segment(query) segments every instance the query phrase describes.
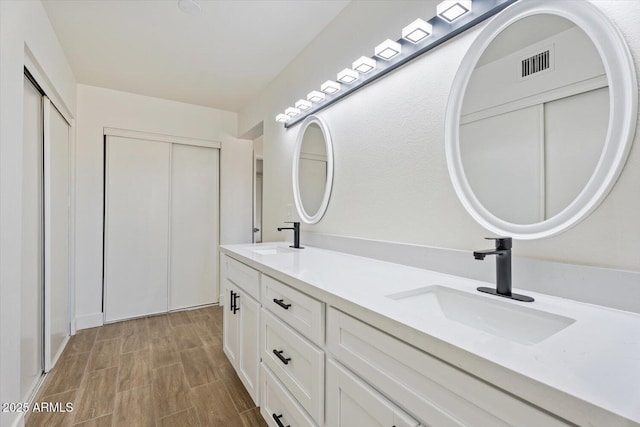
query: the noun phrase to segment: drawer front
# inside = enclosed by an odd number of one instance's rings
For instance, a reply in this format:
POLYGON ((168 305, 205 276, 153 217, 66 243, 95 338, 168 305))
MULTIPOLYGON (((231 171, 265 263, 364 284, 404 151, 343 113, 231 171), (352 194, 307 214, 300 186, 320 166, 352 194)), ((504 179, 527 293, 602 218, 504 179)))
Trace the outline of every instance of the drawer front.
POLYGON ((278 418, 282 425, 286 426, 305 427, 316 427, 316 425, 304 410, 286 390, 284 386, 264 364, 261 364, 261 384, 262 390, 261 397, 260 412, 270 427, 280 427, 274 418, 278 418))
POLYGON ((334 360, 329 359, 327 363, 327 425, 334 427, 349 427, 356 426, 379 427, 416 427, 420 424, 379 393, 334 360))
POLYGON ((242 289, 255 299, 260 301, 259 294, 260 280, 258 271, 227 256, 223 256, 223 268, 222 270, 226 278, 242 289))
POLYGON ((273 279, 263 274, 262 281, 262 305, 267 308, 285 322, 316 344, 322 346, 324 342, 324 303, 321 302, 298 291, 291 287, 273 279))
POLYGON ((565 422, 443 362, 397 339, 335 309, 329 308, 327 316, 327 343, 329 351, 339 360, 377 389, 393 399, 396 403, 428 425, 437 426, 533 426, 567 426, 565 422))
POLYGON ((324 352, 308 341, 269 312, 262 308, 262 324, 263 332, 261 348, 262 361, 267 365, 292 395, 320 426, 324 422, 324 352))

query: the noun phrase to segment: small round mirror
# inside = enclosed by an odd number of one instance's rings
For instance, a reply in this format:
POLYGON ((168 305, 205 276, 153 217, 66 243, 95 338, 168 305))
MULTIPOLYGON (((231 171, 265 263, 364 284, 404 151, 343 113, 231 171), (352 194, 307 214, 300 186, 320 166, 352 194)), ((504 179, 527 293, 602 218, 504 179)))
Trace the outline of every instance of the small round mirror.
POLYGON ((316 116, 309 116, 303 122, 297 138, 293 160, 293 173, 292 178, 295 203, 299 216, 303 222, 311 224, 317 223, 325 213, 329 200, 332 186, 333 170, 333 152, 331 139, 328 127, 322 119, 316 116))
POLYGON ((549 237, 570 228, 591 213, 603 200, 621 172, 632 142, 635 129, 637 94, 635 73, 628 49, 619 32, 596 7, 585 2, 578 4, 548 0, 516 3, 497 15, 482 31, 469 49, 454 80, 446 117, 446 150, 449 169, 454 188, 466 209, 481 225, 495 233, 525 239, 549 237))

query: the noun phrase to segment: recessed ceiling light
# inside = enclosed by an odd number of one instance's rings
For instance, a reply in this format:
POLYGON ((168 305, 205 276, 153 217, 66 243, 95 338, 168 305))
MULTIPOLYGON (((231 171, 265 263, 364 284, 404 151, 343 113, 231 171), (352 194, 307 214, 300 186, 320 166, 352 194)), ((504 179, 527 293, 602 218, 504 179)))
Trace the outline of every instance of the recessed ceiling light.
POLYGON ((325 98, 326 97, 324 93, 317 91, 311 91, 307 96, 307 100, 316 103, 318 103, 324 100, 325 98))
POLYGON ((294 117, 300 114, 300 109, 292 107, 290 107, 285 110, 285 114, 291 117, 294 117))
POLYGON ((357 80, 359 76, 357 72, 351 69, 347 68, 345 68, 337 74, 337 80, 344 83, 348 84, 352 83, 357 80))
POLYGON ((338 92, 341 88, 341 84, 337 82, 330 80, 328 80, 321 85, 321 91, 328 94, 332 94, 338 92))
POLYGON ((284 114, 278 114, 275 119, 278 122, 286 122, 288 121, 290 117, 288 115, 284 114))
POLYGON ((418 19, 413 22, 405 27, 402 31, 402 38, 415 44, 423 40, 427 37, 432 34, 432 25, 422 19, 418 19))
POLYGON ((200 14, 201 12, 201 7, 199 3, 195 0, 178 0, 178 7, 184 12, 191 15, 196 16, 200 14))
POLYGON ((352 68, 357 71, 364 74, 369 72, 376 68, 376 60, 366 56, 362 56, 352 63, 352 68))
POLYGON ((385 60, 389 60, 397 55, 401 52, 401 45, 398 43, 389 39, 387 39, 376 47, 374 51, 375 55, 385 60))
POLYGON ((309 100, 300 99, 295 103, 295 107, 301 110, 306 110, 311 108, 312 106, 311 102, 307 101, 309 100))
POLYGON ((437 5, 437 15, 441 18, 450 23, 454 21, 462 16, 467 13, 471 11, 472 7, 472 0, 445 0, 437 5))

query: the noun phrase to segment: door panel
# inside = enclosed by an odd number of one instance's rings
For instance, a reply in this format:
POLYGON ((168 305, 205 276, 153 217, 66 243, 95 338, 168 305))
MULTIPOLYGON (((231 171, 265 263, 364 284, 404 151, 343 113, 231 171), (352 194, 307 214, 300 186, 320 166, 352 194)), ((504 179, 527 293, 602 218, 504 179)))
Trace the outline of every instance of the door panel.
POLYGON ((224 278, 225 305, 223 315, 223 350, 232 365, 236 368, 237 366, 239 354, 239 317, 237 314, 237 309, 235 309, 236 301, 235 295, 239 295, 239 290, 228 280, 224 278))
POLYGON ((45 274, 44 310, 45 320, 45 347, 44 351, 45 371, 49 370, 62 351, 66 340, 69 336, 69 269, 70 265, 69 238, 70 233, 69 218, 70 194, 70 126, 45 96, 44 101, 44 171, 45 207, 44 242, 45 252, 44 256, 45 274))
POLYGON ((25 76, 24 82, 23 127, 22 231, 21 265, 22 275, 21 296, 20 351, 21 381, 20 396, 23 402, 27 401, 43 371, 43 278, 43 133, 42 95, 25 76))
POLYGON ((171 144, 137 139, 109 136, 107 142, 105 244, 105 318, 107 322, 167 311, 168 307, 169 206, 170 156, 171 144))
POLYGON ((171 185, 171 211, 170 310, 178 309, 217 302, 218 298, 217 282, 218 202, 218 149, 174 144, 172 150, 171 185))
POLYGON ((239 305, 240 309, 239 313, 239 348, 238 373, 240 378, 256 405, 259 405, 259 365, 260 361, 259 338, 259 332, 260 304, 244 292, 240 292, 239 305))
POLYGON ((401 410, 374 389, 363 382, 353 374, 333 360, 329 359, 327 363, 327 424, 336 427, 345 427, 358 425, 372 427, 384 427, 393 425, 399 427, 414 427, 420 424, 401 410))

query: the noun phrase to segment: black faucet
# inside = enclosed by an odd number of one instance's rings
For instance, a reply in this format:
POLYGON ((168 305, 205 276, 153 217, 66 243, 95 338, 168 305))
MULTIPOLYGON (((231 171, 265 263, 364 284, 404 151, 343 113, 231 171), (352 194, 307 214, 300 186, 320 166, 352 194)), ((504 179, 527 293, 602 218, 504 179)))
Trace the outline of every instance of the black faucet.
POLYGON ((300 222, 285 222, 293 224, 293 227, 278 227, 277 229, 278 231, 287 230, 294 230, 294 245, 290 245, 290 247, 298 249, 302 249, 304 248, 300 246, 300 222))
POLYGON ((495 249, 482 250, 473 252, 475 260, 483 260, 488 255, 496 255, 496 289, 485 287, 477 287, 478 291, 516 300, 526 302, 533 302, 534 298, 523 295, 512 293, 511 257, 512 241, 511 237, 498 237, 494 238, 485 238, 488 240, 496 240, 495 249))

